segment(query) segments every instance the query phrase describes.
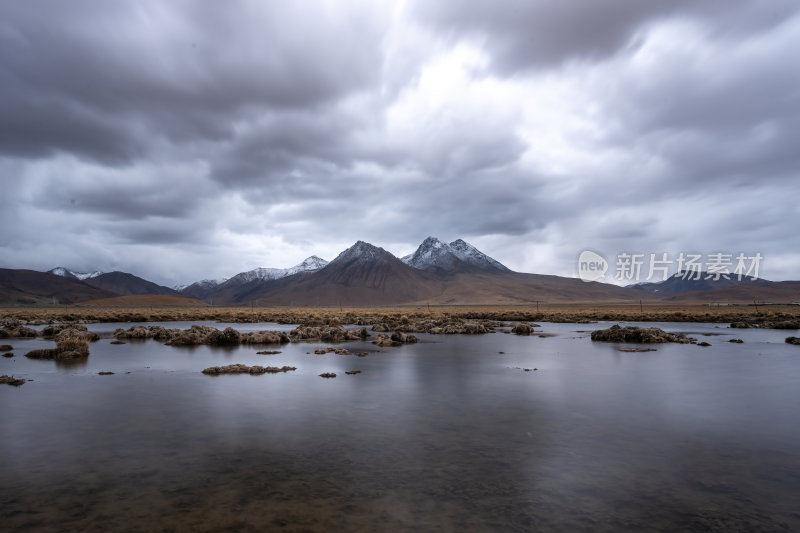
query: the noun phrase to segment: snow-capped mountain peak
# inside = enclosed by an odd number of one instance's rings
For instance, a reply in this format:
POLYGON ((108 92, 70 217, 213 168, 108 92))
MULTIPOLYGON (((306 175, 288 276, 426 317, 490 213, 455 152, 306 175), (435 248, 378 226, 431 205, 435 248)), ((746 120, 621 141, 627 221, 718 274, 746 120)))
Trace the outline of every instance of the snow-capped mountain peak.
POLYGON ((103 274, 103 271, 81 272, 75 272, 70 270, 63 267, 58 267, 51 269, 48 273, 67 278, 82 280, 93 278, 103 274))
POLYGON ((258 280, 263 281, 275 280, 302 272, 314 272, 326 266, 328 262, 317 256, 310 256, 298 264, 288 268, 278 268, 262 267, 237 274, 228 280, 227 283, 240 284, 247 283, 258 280))
POLYGON ((404 263, 415 268, 425 270, 429 269, 452 270, 455 266, 455 260, 457 256, 450 245, 433 236, 428 236, 420 245, 414 253, 406 256, 401 259, 404 263))
POLYGON ((427 237, 414 253, 400 259, 405 263, 415 268, 425 270, 438 270, 451 271, 464 264, 484 269, 508 272, 509 269, 497 261, 479 251, 473 246, 460 239, 454 241, 448 244, 434 237, 427 237))
POLYGON ((315 255, 312 255, 293 267, 286 269, 287 273, 286 275, 291 275, 300 272, 313 272, 324 268, 329 262, 315 255))
POLYGON ((379 258, 386 255, 391 255, 382 248, 380 248, 366 242, 359 240, 354 245, 340 253, 330 264, 337 263, 347 262, 358 259, 367 261, 379 258))

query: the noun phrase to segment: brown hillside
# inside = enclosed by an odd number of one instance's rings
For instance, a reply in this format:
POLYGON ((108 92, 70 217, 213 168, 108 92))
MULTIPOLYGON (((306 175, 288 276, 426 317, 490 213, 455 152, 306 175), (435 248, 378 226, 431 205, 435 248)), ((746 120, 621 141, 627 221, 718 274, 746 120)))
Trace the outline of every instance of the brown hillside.
POLYGON ((103 289, 93 287, 79 280, 66 278, 52 274, 30 270, 14 269, 0 269, 0 304, 4 305, 63 304, 70 304, 91 299, 106 298, 115 294, 103 289))
POLYGON ((667 300, 671 301, 694 302, 714 302, 747 303, 759 302, 788 303, 800 301, 800 281, 793 281, 773 282, 764 280, 756 282, 718 289, 699 291, 689 291, 673 296, 667 300))
POLYGON ((209 305, 197 299, 172 295, 152 294, 147 294, 143 295, 129 295, 81 302, 79 306, 127 307, 204 307, 209 305))

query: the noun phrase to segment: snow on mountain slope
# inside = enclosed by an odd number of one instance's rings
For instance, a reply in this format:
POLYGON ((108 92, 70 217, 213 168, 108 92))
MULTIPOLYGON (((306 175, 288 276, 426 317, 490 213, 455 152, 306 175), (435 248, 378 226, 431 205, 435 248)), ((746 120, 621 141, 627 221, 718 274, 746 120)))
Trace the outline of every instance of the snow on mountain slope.
POLYGON ((435 237, 428 236, 420 245, 415 252, 400 259, 408 265, 421 270, 444 270, 449 271, 457 268, 457 262, 461 259, 454 249, 448 244, 435 237))
POLYGON ((448 244, 434 237, 427 237, 414 253, 400 259, 405 263, 415 268, 423 270, 439 270, 450 271, 459 267, 459 262, 486 270, 497 270, 505 272, 511 272, 508 268, 461 239, 456 240, 448 244))
POLYGON ((96 271, 84 273, 80 272, 75 272, 70 270, 63 267, 57 267, 47 272, 52 274, 67 278, 82 280, 84 280, 96 277, 104 273, 101 271, 96 271))
POLYGON ((449 244, 456 252, 460 259, 479 267, 491 267, 506 272, 512 271, 499 262, 483 253, 473 246, 461 239, 457 239, 449 244))
POLYGON ((328 262, 316 256, 311 256, 298 264, 288 268, 267 268, 263 267, 240 273, 227 280, 226 284, 230 285, 247 283, 258 280, 263 281, 274 280, 302 272, 313 272, 319 270, 328 264, 328 262))
POLYGON ((286 276, 295 274, 299 272, 313 272, 324 268, 329 262, 315 255, 307 258, 299 264, 284 270, 287 272, 286 276))

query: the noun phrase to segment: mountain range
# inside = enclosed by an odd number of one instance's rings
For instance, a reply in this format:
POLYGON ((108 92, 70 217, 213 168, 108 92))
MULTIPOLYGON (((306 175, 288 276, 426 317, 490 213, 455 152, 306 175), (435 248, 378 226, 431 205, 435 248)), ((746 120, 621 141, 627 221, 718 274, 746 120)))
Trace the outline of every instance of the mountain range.
POLYGON ((218 305, 347 305, 370 306, 383 305, 528 304, 536 302, 569 303, 655 301, 659 300, 716 302, 765 300, 785 303, 800 300, 800 282, 781 282, 742 280, 687 280, 678 274, 660 283, 646 283, 626 287, 566 277, 515 272, 461 239, 448 243, 428 236, 412 254, 399 258, 379 247, 360 240, 329 262, 314 255, 290 268, 261 268, 239 273, 225 280, 201 280, 185 287, 171 288, 159 285, 125 272, 75 272, 59 266, 45 273, 27 270, 0 269, 0 305, 74 303, 123 296, 148 294, 191 297, 218 305))

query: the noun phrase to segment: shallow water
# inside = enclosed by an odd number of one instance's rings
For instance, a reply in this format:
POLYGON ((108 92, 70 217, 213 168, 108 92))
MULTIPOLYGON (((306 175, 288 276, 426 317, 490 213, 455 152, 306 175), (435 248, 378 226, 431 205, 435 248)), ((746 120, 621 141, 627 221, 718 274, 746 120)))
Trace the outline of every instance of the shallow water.
MULTIPOLYGON (((369 357, 312 354, 322 343, 227 348, 166 346, 154 341, 111 345, 108 338, 92 344, 88 362, 71 366, 25 359, 28 349, 53 345, 41 339, 11 340, 16 357, 0 360, 0 373, 35 380, 20 387, 0 386, 0 525, 10 529, 123 530, 194 530, 499 531, 561 530, 583 531, 800 531, 800 424, 800 347, 784 344, 787 331, 733 330, 711 324, 650 324, 672 331, 685 331, 713 346, 657 345, 655 352, 623 353, 613 344, 590 342, 587 332, 610 324, 542 324, 549 337, 521 337, 500 333, 477 336, 421 336, 420 344, 379 349, 368 342, 343 343, 353 351, 370 350, 369 357), (207 376, 199 373, 204 367, 233 363, 298 367, 287 374, 207 376), (278 355, 255 355, 264 348, 282 350, 278 355), (328 370, 337 373, 335 380, 317 377, 328 370), (727 343, 733 337, 744 339, 744 344, 727 343)), ((237 330, 291 329, 273 324, 236 324, 237 330)), ((89 328, 105 334, 127 324, 91 324, 89 328)))

